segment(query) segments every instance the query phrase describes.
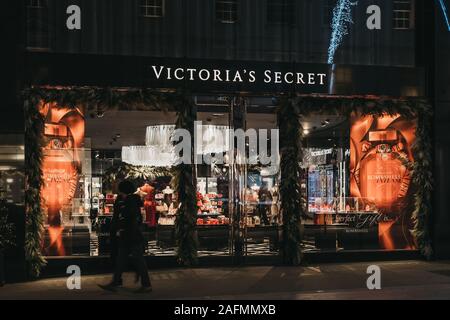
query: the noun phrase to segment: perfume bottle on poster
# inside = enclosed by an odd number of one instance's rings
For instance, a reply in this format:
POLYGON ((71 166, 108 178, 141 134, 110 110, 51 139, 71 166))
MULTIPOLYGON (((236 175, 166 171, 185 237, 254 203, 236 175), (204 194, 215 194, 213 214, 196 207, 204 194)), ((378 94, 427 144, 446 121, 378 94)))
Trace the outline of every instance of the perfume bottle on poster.
POLYGON ((78 179, 78 174, 81 164, 77 151, 82 145, 84 137, 84 118, 78 109, 61 108, 53 104, 46 104, 41 109, 41 113, 45 117, 44 138, 43 158, 42 165, 44 184, 42 188, 42 195, 47 211, 47 222, 49 226, 61 226, 65 223, 63 216, 67 206, 73 198, 77 189, 78 179))
POLYGON ((409 172, 401 160, 404 156, 400 139, 400 134, 394 129, 369 131, 368 136, 368 143, 362 145, 365 153, 360 162, 360 189, 362 197, 374 201, 380 212, 392 214, 400 214, 399 209, 409 187, 409 172))

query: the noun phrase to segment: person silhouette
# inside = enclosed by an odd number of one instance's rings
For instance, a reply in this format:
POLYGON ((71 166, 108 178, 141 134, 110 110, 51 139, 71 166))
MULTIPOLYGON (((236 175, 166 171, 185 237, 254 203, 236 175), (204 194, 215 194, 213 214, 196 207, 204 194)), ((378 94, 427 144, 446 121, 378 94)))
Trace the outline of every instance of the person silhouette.
POLYGON ((130 254, 134 259, 134 263, 141 282, 141 286, 135 293, 144 293, 151 292, 152 288, 146 263, 143 254, 144 237, 140 228, 142 221, 140 209, 143 205, 141 198, 134 193, 136 189, 134 185, 131 181, 125 180, 119 184, 119 191, 123 200, 117 207, 118 213, 116 225, 117 234, 117 254, 113 277, 112 281, 106 285, 99 285, 103 290, 114 291, 122 285, 122 274, 124 271, 130 254))

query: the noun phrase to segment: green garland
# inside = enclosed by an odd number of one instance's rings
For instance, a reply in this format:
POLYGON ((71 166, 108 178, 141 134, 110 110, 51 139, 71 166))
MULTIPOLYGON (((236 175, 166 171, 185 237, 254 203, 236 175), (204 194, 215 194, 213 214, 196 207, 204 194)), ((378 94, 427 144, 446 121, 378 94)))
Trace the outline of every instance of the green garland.
POLYGON ((414 203, 415 207, 412 217, 414 224, 413 234, 415 237, 422 254, 428 259, 432 258, 433 253, 431 241, 430 228, 430 219, 432 212, 433 169, 432 159, 433 149, 431 138, 432 136, 431 121, 431 113, 426 112, 419 115, 416 133, 416 141, 413 147, 413 151, 415 159, 413 166, 413 174, 412 179, 413 183, 416 187, 415 199, 414 203))
MULTIPOLYGON (((198 240, 196 230, 197 207, 196 200, 196 186, 194 170, 194 166, 187 164, 178 164, 174 169, 175 174, 172 183, 174 189, 178 196, 178 201, 179 205, 175 222, 175 229, 177 245, 177 258, 179 263, 186 266, 196 265, 197 261, 198 240)), ((194 104, 189 94, 184 94, 179 96, 178 103, 175 104, 177 112, 177 117, 176 128, 187 129, 191 135, 191 163, 194 163, 194 154, 193 150, 194 142, 194 122, 196 118, 196 112, 194 104)))
POLYGON ((310 115, 314 113, 325 114, 350 116, 352 112, 357 112, 362 115, 370 115, 374 116, 391 115, 399 114, 408 119, 418 119, 416 131, 416 140, 412 148, 415 161, 411 166, 412 172, 412 180, 413 184, 417 190, 414 195, 414 210, 412 217, 414 223, 414 227, 412 231, 421 252, 427 259, 431 258, 433 253, 431 244, 430 225, 430 219, 432 210, 431 203, 433 186, 432 149, 432 133, 431 126, 432 108, 426 100, 422 99, 393 99, 386 97, 375 98, 371 97, 334 97, 301 97, 297 99, 296 103, 299 108, 301 117, 310 115))
MULTIPOLYGON (((25 198, 26 216, 25 253, 30 276, 35 277, 39 276, 41 269, 46 265, 46 261, 41 252, 44 228, 44 220, 41 205, 42 168, 41 167, 43 156, 42 152, 44 128, 44 120, 39 111, 40 103, 56 103, 56 107, 67 108, 85 107, 86 112, 94 116, 99 115, 111 110, 132 110, 153 111, 167 110, 172 106, 176 106, 179 118, 178 123, 186 128, 191 128, 190 122, 186 120, 186 113, 192 112, 192 104, 184 104, 187 100, 182 93, 162 92, 149 89, 122 89, 87 87, 71 87, 65 88, 43 87, 34 87, 23 90, 22 94, 25 116, 25 158, 26 192, 25 198)), ((176 190, 182 193, 178 196, 183 200, 182 210, 189 210, 195 207, 195 187, 192 191, 193 181, 192 166, 178 167, 174 181, 186 182, 189 187, 185 188, 180 185, 176 190)), ((196 257, 196 245, 189 245, 190 238, 184 235, 194 233, 192 224, 187 224, 185 230, 179 230, 183 239, 180 252, 184 252, 183 264, 194 259, 188 259, 187 246, 193 248, 190 254, 196 257)), ((187 216, 183 212, 183 217, 187 216)))
POLYGON ((43 142, 44 120, 39 112, 38 107, 40 100, 39 96, 32 95, 28 95, 26 91, 24 102, 25 124, 25 174, 26 178, 25 197, 26 219, 25 242, 25 256, 30 277, 38 277, 42 268, 46 265, 46 261, 41 252, 41 246, 43 241, 44 221, 43 215, 41 211, 41 198, 40 194, 42 183, 42 169, 41 165, 43 156, 43 142))
POLYGON ((140 166, 136 166, 129 164, 122 163, 122 164, 107 169, 103 175, 102 179, 103 183, 107 189, 111 189, 115 182, 120 180, 129 179, 140 185, 147 181, 154 180, 159 177, 167 177, 172 176, 173 172, 170 168, 158 167, 140 166))
POLYGON ((300 226, 304 208, 301 195, 300 178, 300 160, 302 155, 301 148, 299 144, 302 134, 302 130, 299 117, 299 111, 297 106, 293 104, 291 99, 284 98, 278 111, 278 116, 280 135, 280 168, 281 176, 280 187, 281 213, 283 217, 283 236, 281 254, 284 263, 290 265, 297 265, 301 263, 302 259, 302 254, 300 244, 302 239, 300 226))
POLYGON ((33 97, 39 104, 39 100, 45 103, 56 103, 57 107, 66 108, 76 108, 82 106, 92 115, 98 115, 111 110, 145 111, 160 110, 167 110, 174 101, 177 95, 169 92, 165 93, 149 89, 121 89, 88 87, 72 87, 64 88, 42 87, 34 87, 23 90, 23 99, 33 97))

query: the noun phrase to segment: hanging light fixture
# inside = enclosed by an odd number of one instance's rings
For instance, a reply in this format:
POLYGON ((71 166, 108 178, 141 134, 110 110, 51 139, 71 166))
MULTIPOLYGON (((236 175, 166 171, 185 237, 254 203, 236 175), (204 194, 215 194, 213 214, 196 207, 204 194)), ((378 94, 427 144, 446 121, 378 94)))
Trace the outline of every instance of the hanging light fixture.
POLYGON ((146 137, 145 141, 146 146, 151 146, 159 148, 161 152, 172 152, 174 149, 173 145, 171 141, 171 137, 173 136, 175 129, 175 125, 157 125, 155 126, 148 126, 146 129, 146 137))
MULTIPOLYGON (((171 139, 175 131, 175 125, 158 125, 154 126, 147 126, 146 131, 145 146, 126 146, 122 147, 122 161, 137 166, 146 166, 169 167, 173 165, 176 161, 175 148, 171 139)), ((199 154, 223 153, 229 150, 230 142, 228 126, 202 125, 199 132, 202 136, 201 143, 197 148, 199 154)))
POLYGON ((176 158, 174 153, 166 152, 162 152, 157 148, 153 146, 123 146, 122 149, 122 161, 136 166, 147 166, 164 167, 168 167, 172 166, 176 162, 176 158))
POLYGON ((147 126, 146 131, 145 146, 126 146, 122 147, 122 161, 129 164, 137 166, 171 167, 177 159, 174 152, 174 147, 171 141, 171 137, 175 129, 175 125, 158 125, 156 126, 147 126))
POLYGON ((202 137, 201 142, 202 140, 202 146, 197 146, 198 154, 210 154, 215 153, 213 154, 221 153, 225 152, 229 150, 230 142, 229 144, 230 139, 229 134, 228 127, 226 126, 206 125, 202 125, 202 137))

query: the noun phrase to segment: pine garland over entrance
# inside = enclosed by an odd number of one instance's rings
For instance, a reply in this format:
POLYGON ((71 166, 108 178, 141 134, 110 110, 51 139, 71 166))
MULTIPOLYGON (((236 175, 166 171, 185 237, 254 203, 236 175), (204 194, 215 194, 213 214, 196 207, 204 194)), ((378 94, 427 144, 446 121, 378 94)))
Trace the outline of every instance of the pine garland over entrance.
POLYGON ((302 132, 298 107, 293 103, 292 99, 284 98, 278 110, 278 125, 280 132, 280 167, 281 177, 280 186, 281 214, 283 218, 283 237, 281 250, 280 254, 284 263, 288 265, 296 265, 300 264, 302 260, 301 243, 302 238, 300 229, 302 212, 304 208, 301 195, 300 178, 300 162, 302 158, 301 142, 302 132))
POLYGON ((293 98, 290 102, 283 102, 282 106, 278 112, 281 142, 281 206, 284 216, 284 232, 288 232, 283 237, 283 259, 286 264, 298 264, 301 241, 298 236, 299 232, 300 217, 303 209, 298 209, 298 205, 303 200, 298 191, 298 183, 295 179, 298 175, 298 159, 294 154, 294 139, 290 135, 298 136, 298 157, 302 155, 302 132, 300 122, 300 118, 316 114, 339 115, 349 117, 353 111, 363 115, 379 116, 399 114, 408 119, 417 119, 416 140, 412 148, 415 162, 409 166, 412 172, 412 182, 416 189, 414 197, 414 210, 412 214, 414 225, 412 232, 423 256, 430 260, 433 255, 430 231, 430 219, 432 210, 431 197, 433 187, 432 160, 432 133, 431 129, 432 113, 432 108, 426 100, 420 99, 394 99, 386 97, 358 96, 306 96, 293 98), (291 199, 293 194, 297 194, 295 201, 291 199), (286 138, 286 146, 282 147, 286 138))
MULTIPOLYGON (((22 93, 25 117, 25 157, 26 191, 25 196, 26 218, 25 252, 29 276, 38 277, 42 268, 46 265, 46 261, 41 252, 44 232, 44 219, 41 206, 42 167, 43 151, 44 119, 38 110, 42 105, 48 103, 56 103, 56 107, 67 108, 83 107, 87 114, 95 116, 113 110, 165 111, 174 106, 178 114, 177 125, 192 132, 193 130, 192 110, 195 110, 193 102, 188 93, 180 91, 176 92, 162 92, 149 89, 123 89, 88 87, 69 87, 65 88, 43 87, 26 88, 22 93)), ((192 165, 184 165, 176 167, 174 179, 178 196, 181 201, 180 221, 191 221, 191 215, 195 214, 196 210, 191 210, 195 205, 196 196, 192 165)), ((178 228, 176 236, 179 240, 179 261, 186 265, 195 262, 197 254, 195 240, 192 236, 196 225, 191 223, 184 228, 178 228)))
POLYGON ((39 112, 38 108, 40 101, 40 96, 30 94, 24 101, 25 125, 25 205, 26 216, 25 237, 25 256, 29 275, 33 277, 39 276, 41 269, 46 263, 46 259, 41 255, 44 227, 44 218, 41 209, 41 187, 43 183, 42 175, 43 145, 44 120, 39 112))
MULTIPOLYGON (((178 263, 182 265, 189 266, 195 265, 197 261, 198 240, 196 230, 197 207, 196 196, 196 187, 195 166, 182 163, 174 166, 174 177, 172 183, 175 190, 178 196, 178 209, 175 222, 175 230, 177 245, 177 255, 178 263)), ((196 109, 191 96, 186 94, 181 97, 176 103, 175 107, 177 111, 176 129, 184 129, 189 131, 191 140, 190 142, 191 150, 189 150, 192 165, 194 162, 194 128, 196 117, 196 109)))

